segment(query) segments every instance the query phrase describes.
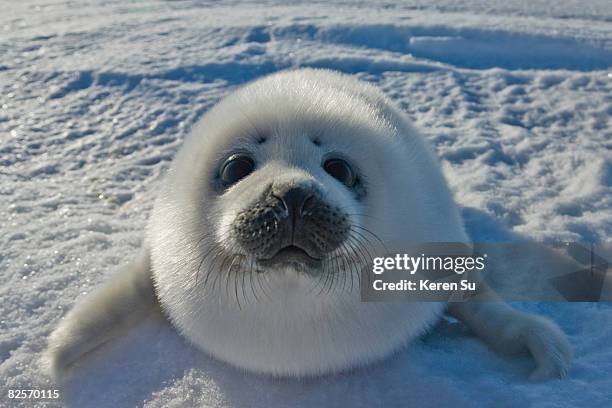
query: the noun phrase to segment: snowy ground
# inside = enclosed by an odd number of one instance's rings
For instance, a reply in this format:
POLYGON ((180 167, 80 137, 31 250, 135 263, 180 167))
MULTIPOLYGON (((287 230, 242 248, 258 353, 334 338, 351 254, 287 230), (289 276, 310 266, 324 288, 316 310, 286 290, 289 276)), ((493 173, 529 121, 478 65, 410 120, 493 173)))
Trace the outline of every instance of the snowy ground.
MULTIPOLYGON (((539 240, 606 241, 612 234, 612 7, 609 1, 437 1, 416 0, 378 6, 349 2, 291 5, 271 2, 267 5, 185 1, 134 1, 88 2, 20 0, 0 3, 0 406, 19 405, 4 398, 9 388, 52 388, 40 374, 38 359, 49 333, 72 304, 136 252, 157 183, 192 124, 216 101, 237 86, 260 75, 295 66, 327 67, 351 73, 377 84, 406 111, 423 130, 443 160, 444 169, 459 202, 464 206, 468 228, 475 240, 504 239, 511 230, 539 240)), ((166 322, 149 321, 103 353, 95 355, 66 387, 65 396, 73 406, 326 406, 386 406, 612 407, 612 308, 611 304, 529 304, 522 307, 553 317, 569 335, 577 358, 569 379, 538 384, 526 382, 531 360, 500 358, 450 320, 385 363, 352 373, 299 382, 247 375, 211 359, 189 346, 166 322)))

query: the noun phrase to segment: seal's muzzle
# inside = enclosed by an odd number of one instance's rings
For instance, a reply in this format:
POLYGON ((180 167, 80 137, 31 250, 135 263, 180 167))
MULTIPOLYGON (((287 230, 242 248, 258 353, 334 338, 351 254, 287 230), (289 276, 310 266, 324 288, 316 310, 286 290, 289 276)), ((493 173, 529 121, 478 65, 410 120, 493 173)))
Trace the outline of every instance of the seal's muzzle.
POLYGON ((257 202, 237 215, 232 225, 232 233, 236 242, 246 251, 257 258, 262 265, 281 265, 285 264, 318 268, 326 255, 339 247, 348 237, 350 230, 349 217, 340 208, 329 204, 325 201, 319 189, 312 183, 291 182, 271 185, 257 202))

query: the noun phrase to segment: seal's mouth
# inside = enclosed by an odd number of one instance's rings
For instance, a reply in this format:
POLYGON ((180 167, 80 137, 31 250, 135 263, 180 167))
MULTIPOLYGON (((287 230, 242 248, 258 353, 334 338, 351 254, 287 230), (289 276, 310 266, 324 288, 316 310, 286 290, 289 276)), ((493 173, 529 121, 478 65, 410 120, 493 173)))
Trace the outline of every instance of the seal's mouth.
POLYGON ((272 256, 264 259, 258 259, 258 262, 263 266, 280 266, 287 265, 306 266, 310 268, 317 268, 321 266, 322 260, 311 256, 307 251, 300 247, 295 245, 289 245, 282 248, 272 256))

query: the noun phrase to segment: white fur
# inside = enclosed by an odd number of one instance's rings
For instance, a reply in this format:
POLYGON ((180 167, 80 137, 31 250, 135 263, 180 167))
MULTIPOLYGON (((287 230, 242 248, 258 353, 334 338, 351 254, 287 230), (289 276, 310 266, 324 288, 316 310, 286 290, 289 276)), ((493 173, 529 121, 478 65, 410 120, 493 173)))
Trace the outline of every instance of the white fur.
POLYGON ((147 234, 158 296, 172 322, 195 344, 218 358, 250 370, 281 375, 312 375, 345 369, 380 359, 421 333, 436 321, 444 305, 433 303, 362 303, 356 281, 351 291, 347 282, 343 285, 336 283, 330 291, 317 288, 315 279, 292 271, 271 271, 258 275, 259 283, 249 274, 243 292, 241 282, 224 280, 213 289, 210 279, 204 286, 203 269, 196 284, 195 277, 200 260, 197 255, 206 251, 208 243, 196 244, 203 234, 213 233, 218 241, 227 241, 229 225, 237 212, 257 197, 270 180, 318 182, 327 200, 345 209, 349 214, 366 213, 369 217, 352 216, 353 221, 372 230, 386 242, 405 240, 432 240, 467 241, 462 225, 437 163, 418 134, 380 92, 363 82, 327 71, 301 70, 274 75, 250 84, 224 100, 204 117, 177 158, 155 206, 147 234), (209 202, 205 184, 215 163, 234 148, 251 148, 247 136, 253 131, 266 131, 270 140, 255 150, 256 160, 264 166, 219 197, 209 202), (345 188, 324 172, 321 166, 321 151, 310 142, 312 135, 320 135, 323 149, 341 151, 356 163, 367 179, 367 196, 363 203, 356 202, 345 188))
MULTIPOLYGON (((438 303, 361 303, 358 285, 349 285, 348 279, 357 277, 345 271, 332 286, 291 270, 270 270, 256 275, 251 270, 231 274, 229 265, 219 265, 214 257, 203 258, 216 243, 230 250, 229 226, 237 213, 255 200, 271 180, 314 182, 322 189, 325 199, 345 209, 352 222, 370 229, 386 242, 390 251, 401 251, 393 242, 469 241, 437 161, 422 138, 398 109, 376 88, 350 77, 328 71, 306 69, 275 74, 247 85, 226 98, 204 116, 175 159, 154 206, 146 236, 155 288, 164 312, 184 336, 211 355, 248 370, 279 375, 304 376, 342 370, 383 358, 433 325, 445 307, 438 303), (359 167, 368 194, 358 202, 346 189, 322 170, 321 162, 324 151, 339 151, 359 167), (256 171, 219 195, 210 186, 222 160, 238 148, 251 151, 258 165, 256 171), (253 134, 264 133, 270 140, 256 147, 253 134), (315 135, 323 141, 319 149, 309 139, 315 135)), ((99 344, 100 324, 83 328, 79 313, 87 321, 110 318, 86 306, 81 314, 78 307, 61 326, 51 342, 51 356, 71 355, 69 359, 58 358, 65 365, 99 344), (70 333, 84 333, 85 346, 74 346, 70 333)), ((565 345, 563 336, 547 321, 530 319, 516 312, 512 316, 512 338, 539 356, 540 367, 555 367, 554 347, 542 347, 547 343, 565 345), (543 341, 532 340, 542 334, 543 341)), ((477 318, 480 309, 458 306, 453 308, 455 315, 476 329, 484 325, 480 332, 494 345, 506 341, 477 318)), ((118 296, 133 300, 117 307, 129 315, 129 305, 141 295, 129 288, 120 293, 106 291, 97 297, 112 305, 118 296)), ((506 308, 488 307, 486 317, 496 322, 496 328, 505 327, 506 308)), ((114 310, 110 320, 121 321, 114 310)), ((542 369, 551 375, 559 374, 553 369, 542 369)))

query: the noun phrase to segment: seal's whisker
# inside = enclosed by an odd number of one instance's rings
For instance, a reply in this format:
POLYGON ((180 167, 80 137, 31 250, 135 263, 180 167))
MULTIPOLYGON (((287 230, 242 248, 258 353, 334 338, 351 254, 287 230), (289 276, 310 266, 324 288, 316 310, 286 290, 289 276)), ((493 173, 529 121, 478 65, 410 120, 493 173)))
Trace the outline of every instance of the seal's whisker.
MULTIPOLYGON (((351 236, 349 241, 354 249, 359 253, 358 257, 363 265, 363 267, 367 266, 372 261, 371 257, 366 256, 364 249, 364 243, 360 242, 358 238, 354 236, 351 236)), ((359 270, 357 275, 359 280, 359 285, 361 285, 361 274, 359 270)))
POLYGON ((374 250, 374 246, 371 241, 367 236, 363 234, 359 231, 354 229, 352 229, 353 225, 351 228, 351 232, 352 232, 360 237, 359 238, 355 237, 357 239, 364 241, 364 249, 367 253, 370 259, 374 258, 368 249, 368 248, 374 250))
POLYGON ((344 279, 343 286, 342 290, 344 291, 344 286, 348 278, 346 276, 347 274, 350 275, 350 290, 352 293, 353 287, 353 280, 352 263, 348 262, 347 255, 348 255, 346 246, 346 241, 341 244, 340 248, 341 252, 341 258, 343 266, 343 271, 344 279))
MULTIPOLYGON (((345 212, 345 216, 346 215, 350 217, 363 217, 368 218, 374 220, 381 220, 380 217, 372 216, 374 215, 358 212, 345 212)), ((341 206, 343 207, 338 207, 339 210, 343 211, 348 208, 352 208, 352 206, 341 206)))
POLYGON ((333 272, 333 265, 331 261, 332 260, 328 260, 327 265, 326 276, 327 274, 326 280, 323 289, 324 289, 324 293, 327 294, 331 291, 335 279, 335 275, 333 272), (328 281, 329 281, 329 289, 326 290, 328 281), (330 278, 328 279, 327 278, 328 276, 330 278))
POLYGON ((241 276, 242 279, 241 280, 242 285, 241 286, 242 293, 245 304, 247 304, 249 303, 247 297, 246 298, 247 295, 245 289, 246 271, 241 268, 242 264, 242 258, 239 263, 239 269, 241 276))
POLYGON ((355 238, 351 236, 347 241, 347 242, 356 258, 356 263, 363 263, 367 262, 367 260, 362 250, 361 249, 361 245, 355 238))
MULTIPOLYGON (((345 261, 346 261, 344 254, 341 254, 342 268, 343 281, 342 288, 342 292, 344 292, 345 288, 348 279, 346 275, 351 273, 347 270, 345 261)), ((345 243, 343 242, 341 245, 340 250, 344 250, 345 243)))
POLYGON ((252 264, 251 264, 248 272, 249 278, 249 283, 251 290, 253 296, 256 302, 259 302, 259 299, 255 291, 253 283, 253 275, 252 264))
POLYGON ((383 247, 384 250, 388 252, 387 248, 383 240, 376 234, 369 229, 361 225, 353 224, 352 223, 351 228, 357 228, 362 231, 369 234, 377 240, 379 244, 383 247))
POLYGON ((341 243, 340 247, 333 252, 337 252, 339 253, 335 256, 330 256, 330 257, 334 262, 336 270, 334 271, 334 275, 338 275, 338 282, 340 281, 340 277, 339 275, 342 275, 342 286, 341 291, 344 291, 347 278, 346 277, 346 272, 343 267, 340 266, 340 261, 343 261, 342 253, 341 252, 343 243, 341 243))
POLYGON ((360 272, 360 267, 367 261, 363 257, 357 250, 358 245, 355 241, 352 237, 347 240, 346 244, 352 252, 355 258, 351 272, 352 277, 356 272, 358 280, 358 285, 360 282, 359 278, 360 272))
POLYGON ((208 270, 208 274, 214 273, 215 277, 213 281, 212 288, 211 287, 212 292, 215 292, 217 282, 222 274, 220 271, 222 271, 222 267, 226 261, 227 257, 224 250, 219 250, 216 254, 213 262, 208 270), (220 259, 221 263, 219 270, 215 266, 220 259))
MULTIPOLYGON (((207 257, 211 254, 213 250, 220 249, 220 245, 213 239, 211 239, 211 246, 207 252, 202 256, 196 271, 195 281, 194 286, 197 286, 198 279, 201 268, 203 264, 207 257)), ((194 248, 194 252, 198 251, 200 246, 205 239, 210 237, 207 235, 203 235, 197 242, 194 248)), ((221 235, 221 238, 223 238, 229 234, 227 233, 221 235)), ((206 287, 206 283, 205 281, 204 287, 206 287)))
POLYGON ((327 276, 323 288, 323 293, 328 294, 331 290, 333 286, 335 275, 333 272, 333 264, 331 260, 328 260, 327 264, 326 273, 327 276), (329 289, 327 289, 327 282, 329 282, 329 289))
POLYGON ((225 271, 225 267, 226 263, 230 261, 232 259, 232 255, 228 255, 228 254, 224 252, 222 256, 223 261, 221 263, 217 272, 216 272, 219 276, 223 276, 224 279, 225 277, 226 283, 225 288, 226 292, 226 296, 229 297, 229 291, 228 287, 229 281, 229 275, 231 274, 231 270, 228 269, 226 273, 225 271))
POLYGON ((220 257, 223 255, 223 250, 218 246, 214 246, 215 253, 214 251, 213 256, 209 265, 207 269, 203 286, 205 288, 207 287, 210 276, 213 274, 215 275, 215 280, 214 278, 212 290, 214 289, 218 275, 215 271, 215 266, 220 257))
MULTIPOLYGON (((234 255, 232 256, 232 260, 228 268, 227 277, 226 290, 227 288, 227 283, 229 283, 232 279, 232 274, 233 266, 235 262, 236 259, 240 257, 239 253, 234 255)), ((233 279, 234 283, 234 287, 235 299, 237 303, 239 309, 241 310, 241 306, 240 302, 238 298, 237 289, 237 280, 238 282, 237 276, 239 272, 239 267, 238 270, 234 273, 235 277, 233 279)))
POLYGON ((358 236, 354 235, 350 235, 352 240, 356 245, 356 250, 361 254, 362 258, 362 259, 366 264, 371 261, 372 261, 373 257, 372 256, 368 250, 368 242, 362 238, 358 236))
POLYGON ((321 272, 318 277, 315 288, 319 287, 319 284, 323 284, 317 293, 317 296, 320 296, 322 294, 325 287, 327 283, 329 277, 328 270, 328 264, 329 262, 327 258, 324 258, 322 263, 321 272))
POLYGON ((345 213, 345 215, 350 216, 359 217, 363 217, 368 218, 374 220, 380 220, 380 218, 369 214, 363 213, 345 213))
POLYGON ((352 244, 350 237, 343 243, 343 247, 345 252, 345 257, 350 266, 350 270, 345 271, 344 274, 349 273, 351 280, 351 292, 353 285, 353 268, 360 263, 359 255, 356 252, 352 244))
MULTIPOLYGON (((266 286, 269 288, 267 280, 267 276, 266 274, 261 272, 256 269, 255 272, 255 276, 257 276, 257 281, 265 297, 269 300, 271 300, 270 296, 266 290, 265 289, 263 284, 262 286, 261 280, 263 280, 266 286)), ((257 267, 257 265, 254 266, 257 267)))
MULTIPOLYGON (((334 272, 333 270, 334 277, 338 275, 338 281, 340 281, 340 276, 339 276, 342 272, 342 270, 340 267, 340 262, 338 259, 338 257, 334 257, 330 258, 334 261, 334 266, 336 270, 334 272)), ((346 276, 344 278, 346 281, 346 276)), ((343 287, 344 289, 344 285, 343 283, 343 287)), ((331 288, 330 286, 330 290, 331 292, 331 288)), ((332 282, 333 284, 333 279, 332 282)))
MULTIPOLYGON (((196 273, 194 286, 197 286, 199 273, 204 262, 207 258, 212 252, 213 250, 217 250, 219 249, 217 245, 213 244, 209 250, 203 255, 199 263, 196 273)), ((205 281, 204 287, 206 286, 206 282, 205 281)))

